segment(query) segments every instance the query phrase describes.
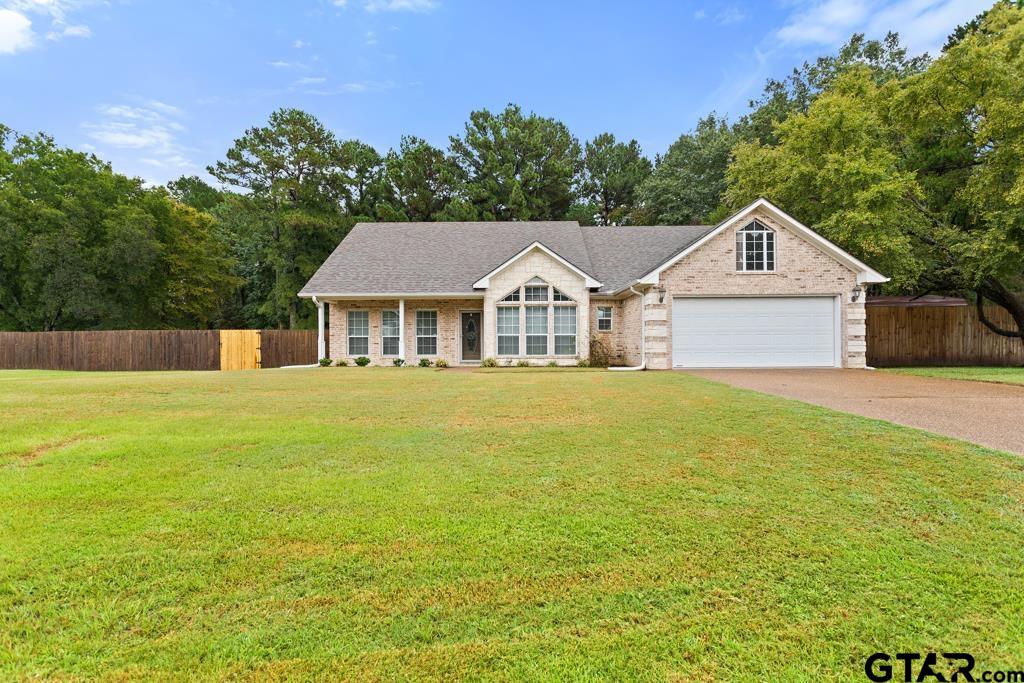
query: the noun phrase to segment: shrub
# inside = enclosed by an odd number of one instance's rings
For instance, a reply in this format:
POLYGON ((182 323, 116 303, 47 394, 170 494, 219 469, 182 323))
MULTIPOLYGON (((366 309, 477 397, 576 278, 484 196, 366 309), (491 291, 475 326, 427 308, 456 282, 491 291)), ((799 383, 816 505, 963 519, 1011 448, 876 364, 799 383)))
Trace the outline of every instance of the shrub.
POLYGON ((498 367, 498 363, 496 359, 492 357, 489 357, 484 359, 481 363, 482 367, 491 368, 498 367))
POLYGON ((335 362, 335 366, 340 367, 345 367, 349 365, 348 361, 345 359, 340 359, 335 362))
POLYGON ((595 367, 607 367, 613 364, 614 358, 612 353, 603 342, 602 340, 592 337, 590 342, 589 365, 595 367))
POLYGON ((426 358, 420 358, 418 363, 419 367, 429 367, 432 365, 432 361, 430 359, 426 358))
POLYGON ((590 362, 588 358, 578 358, 577 363, 577 367, 584 368, 590 367, 590 362))
POLYGON ((331 366, 333 362, 332 359, 328 358, 320 358, 319 361, 319 366, 322 367, 327 367, 331 366))
POLYGON ((552 360, 547 363, 547 367, 558 367, 558 363, 556 361, 552 360))
POLYGON ((371 362, 369 357, 361 356, 357 358, 356 357, 355 362, 359 367, 363 367, 367 366, 371 362))
POLYGON ((509 358, 504 360, 504 366, 507 367, 513 367, 515 363, 514 363, 513 359, 509 358))
POLYGON ((393 365, 396 367, 400 367, 405 364, 405 360, 401 358, 397 358, 393 359, 393 365))
POLYGON ((520 359, 516 364, 517 367, 530 367, 530 363, 528 360, 524 359, 520 359))
POLYGON ((441 369, 450 367, 447 361, 443 359, 438 359, 435 364, 436 367, 441 369))

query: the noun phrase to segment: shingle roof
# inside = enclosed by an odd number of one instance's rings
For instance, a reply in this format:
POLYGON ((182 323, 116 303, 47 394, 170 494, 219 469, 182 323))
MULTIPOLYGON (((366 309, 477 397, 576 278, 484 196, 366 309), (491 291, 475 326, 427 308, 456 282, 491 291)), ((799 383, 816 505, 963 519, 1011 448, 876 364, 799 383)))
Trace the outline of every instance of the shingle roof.
POLYGON ((539 242, 582 271, 602 282, 601 292, 617 292, 711 231, 714 226, 584 227, 573 221, 518 222, 361 223, 355 226, 302 289, 299 295, 440 294, 472 293, 476 281, 535 242, 539 242))

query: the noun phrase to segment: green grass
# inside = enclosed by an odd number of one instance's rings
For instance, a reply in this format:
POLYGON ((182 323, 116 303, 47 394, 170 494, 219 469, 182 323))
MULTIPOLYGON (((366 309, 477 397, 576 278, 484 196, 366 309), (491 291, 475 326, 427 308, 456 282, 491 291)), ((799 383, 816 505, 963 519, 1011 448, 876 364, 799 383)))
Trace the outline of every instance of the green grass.
POLYGON ((114 373, 0 372, 0 679, 332 679, 458 678, 577 680, 863 680, 863 660, 874 651, 969 651, 983 668, 1022 668, 1024 657, 1024 460, 918 431, 730 388, 679 373, 527 372, 336 368, 227 373, 114 373))
POLYGON ((888 371, 919 376, 952 379, 1014 384, 1024 384, 1024 368, 1018 367, 916 367, 914 368, 895 368, 888 371))

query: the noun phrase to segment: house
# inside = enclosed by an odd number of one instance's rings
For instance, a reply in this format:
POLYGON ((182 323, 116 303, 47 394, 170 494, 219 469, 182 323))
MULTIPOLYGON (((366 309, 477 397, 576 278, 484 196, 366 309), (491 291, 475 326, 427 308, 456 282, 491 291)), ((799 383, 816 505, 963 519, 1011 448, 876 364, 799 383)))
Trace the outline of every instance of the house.
POLYGON ((328 307, 331 354, 335 359, 368 356, 374 364, 391 365, 394 360, 444 359, 452 365, 475 365, 486 359, 571 364, 600 351, 624 365, 654 369, 686 367, 865 367, 864 285, 888 279, 762 198, 715 226, 588 227, 572 222, 359 223, 300 291, 299 296, 312 298, 319 308, 320 354, 324 356, 324 308, 328 307))

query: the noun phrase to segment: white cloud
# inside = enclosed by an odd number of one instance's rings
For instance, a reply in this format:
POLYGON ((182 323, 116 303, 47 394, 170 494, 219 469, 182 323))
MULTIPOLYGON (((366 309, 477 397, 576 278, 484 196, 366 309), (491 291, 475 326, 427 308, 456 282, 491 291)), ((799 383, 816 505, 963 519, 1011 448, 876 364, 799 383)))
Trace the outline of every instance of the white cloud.
POLYGON ((298 79, 296 82, 295 80, 295 85, 299 86, 320 84, 326 82, 327 79, 324 77, 306 77, 298 79))
POLYGON ((38 17, 41 22, 48 22, 49 26, 45 33, 47 40, 57 41, 67 37, 86 38, 91 37, 92 31, 87 25, 79 23, 72 24, 68 22, 68 15, 88 5, 97 4, 102 0, 0 0, 0 54, 11 54, 34 45, 35 34, 31 27, 31 16, 38 17))
POLYGON ((739 7, 732 5, 725 8, 716 14, 715 20, 720 25, 728 25, 741 22, 746 19, 746 15, 739 7))
POLYGON ((270 66, 281 69, 300 68, 305 68, 305 65, 299 62, 293 62, 285 60, 276 60, 266 63, 270 66))
POLYGON ((347 0, 332 0, 332 3, 334 6, 343 8, 347 6, 347 0))
POLYGON ((59 40, 66 37, 71 37, 88 38, 92 36, 91 29, 85 25, 71 25, 65 26, 59 30, 52 30, 47 35, 47 39, 53 41, 59 40))
POLYGON ((0 9, 0 54, 13 54, 30 48, 34 43, 34 33, 31 27, 31 21, 24 15, 11 9, 0 9))
POLYGON ((853 32, 864 32, 871 38, 881 38, 889 30, 899 31, 904 44, 913 53, 929 52, 935 54, 956 25, 970 19, 991 5, 991 0, 817 0, 799 3, 797 10, 775 36, 784 43, 792 45, 811 45, 834 46, 844 43, 853 32))
POLYGON ((82 124, 87 136, 101 148, 136 151, 145 155, 138 158, 140 162, 152 167, 170 171, 180 172, 195 169, 196 165, 187 156, 189 149, 180 142, 179 135, 187 130, 180 120, 185 113, 178 107, 156 100, 149 100, 141 104, 105 104, 97 107, 98 120, 82 124))
POLYGON ((358 94, 372 92, 382 92, 394 88, 394 83, 390 81, 358 81, 352 82, 344 83, 336 87, 328 88, 311 89, 304 91, 306 95, 323 96, 333 96, 347 94, 358 94))
POLYGON ((309 43, 300 39, 298 39, 293 42, 293 47, 296 49, 301 49, 309 46, 309 43))
POLYGON ((364 4, 364 9, 368 12, 400 12, 404 11, 424 13, 434 10, 439 4, 434 0, 366 0, 364 4))
POLYGON ((706 10, 702 9, 699 9, 694 12, 693 17, 694 19, 699 21, 704 19, 708 16, 706 10))
POLYGON ((368 46, 372 46, 378 44, 377 35, 375 31, 370 30, 365 33, 365 44, 368 46))

